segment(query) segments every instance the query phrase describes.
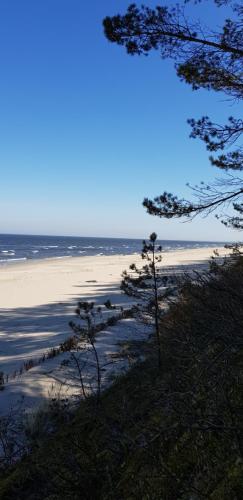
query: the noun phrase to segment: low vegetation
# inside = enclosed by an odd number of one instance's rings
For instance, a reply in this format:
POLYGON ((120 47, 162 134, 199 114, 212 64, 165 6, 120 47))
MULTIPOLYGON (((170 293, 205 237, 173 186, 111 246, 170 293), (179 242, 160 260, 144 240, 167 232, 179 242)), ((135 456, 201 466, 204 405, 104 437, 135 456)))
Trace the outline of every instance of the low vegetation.
POLYGON ((166 275, 161 271, 162 251, 162 247, 157 244, 157 234, 152 232, 147 243, 144 239, 141 256, 145 264, 141 267, 136 266, 136 264, 131 264, 129 270, 123 272, 122 277, 121 290, 131 297, 138 299, 137 310, 145 321, 148 317, 154 328, 156 337, 158 354, 158 364, 160 368, 162 358, 160 338, 159 323, 160 319, 163 314, 165 301, 170 294, 170 290, 168 286, 164 286, 169 283, 166 275))
POLYGON ((1 474, 0 499, 113 499, 204 499, 219 500, 231 498, 240 500, 243 496, 243 438, 242 417, 243 405, 242 380, 243 344, 242 340, 243 322, 243 256, 237 255, 219 267, 214 258, 209 272, 185 279, 178 299, 160 321, 161 367, 157 363, 157 339, 147 345, 146 360, 132 368, 128 374, 120 378, 105 392, 100 395, 100 406, 92 397, 82 402, 72 419, 60 419, 55 434, 32 442, 32 452, 19 463, 1 474))

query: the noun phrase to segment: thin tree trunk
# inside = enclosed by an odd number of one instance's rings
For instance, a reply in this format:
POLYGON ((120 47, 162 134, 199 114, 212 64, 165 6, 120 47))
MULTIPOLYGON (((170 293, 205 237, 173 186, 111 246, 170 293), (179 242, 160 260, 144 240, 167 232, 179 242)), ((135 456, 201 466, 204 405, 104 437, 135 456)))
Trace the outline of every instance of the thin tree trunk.
POLYGON ((160 369, 161 367, 162 361, 161 357, 162 357, 160 340, 159 325, 159 314, 158 297, 157 282, 156 278, 155 257, 155 251, 154 242, 153 245, 153 262, 152 260, 153 267, 152 271, 153 273, 154 287, 154 291, 155 311, 155 328, 157 340, 158 348, 158 363, 160 369))
POLYGON ((99 360, 98 354, 93 341, 90 337, 90 342, 92 346, 94 353, 96 362, 97 372, 97 403, 101 402, 100 401, 101 385, 101 374, 99 360))

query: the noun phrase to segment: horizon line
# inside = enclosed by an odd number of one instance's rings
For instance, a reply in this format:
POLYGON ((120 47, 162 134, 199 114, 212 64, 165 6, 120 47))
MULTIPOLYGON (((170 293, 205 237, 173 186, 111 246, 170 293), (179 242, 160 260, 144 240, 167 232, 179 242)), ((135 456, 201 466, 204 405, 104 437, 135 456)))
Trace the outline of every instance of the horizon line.
MULTIPOLYGON (((69 235, 37 234, 15 233, 0 233, 0 237, 3 236, 17 236, 35 237, 69 238, 83 238, 106 239, 115 239, 120 240, 124 239, 129 240, 127 239, 134 240, 146 240, 150 237, 143 237, 139 238, 139 237, 135 238, 123 236, 119 237, 113 236, 99 236, 69 235)), ((171 239, 163 238, 165 239, 158 238, 158 241, 176 241, 195 242, 218 243, 236 243, 236 241, 234 240, 206 240, 200 239, 202 240, 194 239, 183 239, 169 238, 171 239)))

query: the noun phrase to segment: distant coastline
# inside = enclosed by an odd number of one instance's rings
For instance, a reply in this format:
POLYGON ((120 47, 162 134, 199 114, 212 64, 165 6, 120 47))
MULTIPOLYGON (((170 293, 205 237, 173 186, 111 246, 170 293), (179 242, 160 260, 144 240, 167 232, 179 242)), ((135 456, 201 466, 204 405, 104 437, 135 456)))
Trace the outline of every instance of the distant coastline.
MULTIPOLYGON (((106 255, 125 255, 140 254, 142 245, 142 239, 118 238, 87 237, 67 236, 50 236, 28 235, 20 235, 2 234, 0 237, 0 265, 23 263, 27 261, 59 258, 106 255)), ((223 247, 227 242, 207 241, 173 240, 157 240, 165 252, 179 250, 212 247, 223 247)))

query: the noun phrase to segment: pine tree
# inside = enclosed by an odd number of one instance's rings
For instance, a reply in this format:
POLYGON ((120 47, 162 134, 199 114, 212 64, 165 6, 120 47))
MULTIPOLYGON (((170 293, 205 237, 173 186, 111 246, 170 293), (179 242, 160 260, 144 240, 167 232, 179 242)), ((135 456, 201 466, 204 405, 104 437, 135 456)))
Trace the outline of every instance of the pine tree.
POLYGON ((139 299, 137 307, 139 312, 146 316, 148 315, 152 318, 154 325, 158 354, 158 363, 161 368, 162 357, 160 333, 160 323, 164 308, 164 301, 169 297, 169 289, 164 287, 167 283, 167 276, 163 275, 160 264, 162 260, 162 247, 157 244, 157 237, 156 233, 152 233, 149 238, 149 242, 143 241, 143 244, 141 258, 147 262, 140 268, 135 264, 131 264, 128 272, 124 270, 122 277, 121 289, 129 296, 139 299))
MULTIPOLYGON (((204 27, 203 23, 190 21, 186 16, 184 3, 175 7, 159 6, 154 9, 144 6, 139 8, 134 4, 130 5, 124 15, 117 15, 105 18, 103 23, 106 36, 110 41, 125 46, 129 55, 148 55, 150 51, 157 50, 163 59, 170 58, 175 59, 175 67, 179 78, 190 85, 194 91, 202 88, 224 93, 231 98, 238 101, 243 98, 243 6, 230 0, 214 0, 217 6, 222 8, 227 5, 227 17, 220 31, 217 27, 211 31, 204 27), (232 17, 228 19, 228 10, 230 6, 232 10, 232 17)), ((239 143, 240 138, 243 131, 243 120, 230 116, 227 123, 223 126, 210 120, 209 116, 203 116, 200 120, 190 119, 188 121, 192 128, 191 137, 203 140, 210 155, 211 164, 227 174, 224 178, 208 183, 203 182, 198 186, 191 187, 196 198, 196 202, 179 198, 170 193, 164 191, 162 195, 156 196, 153 200, 145 198, 143 204, 149 214, 167 218, 193 217, 199 214, 205 214, 216 211, 216 215, 225 225, 238 229, 243 229, 243 179, 238 175, 243 169, 243 150, 239 143), (235 210, 235 214, 225 215, 225 210, 230 206, 235 210), (219 152, 218 156, 213 156, 214 152, 219 152)))

